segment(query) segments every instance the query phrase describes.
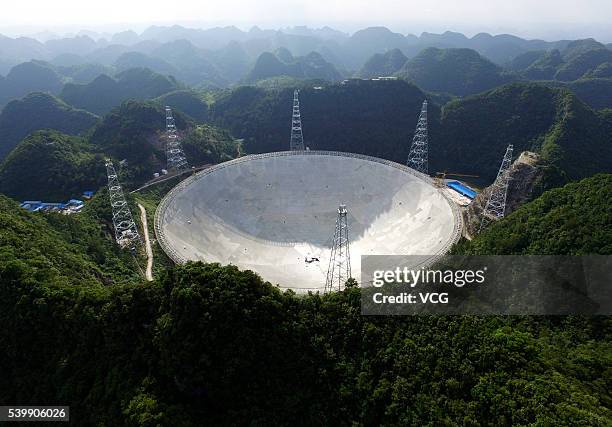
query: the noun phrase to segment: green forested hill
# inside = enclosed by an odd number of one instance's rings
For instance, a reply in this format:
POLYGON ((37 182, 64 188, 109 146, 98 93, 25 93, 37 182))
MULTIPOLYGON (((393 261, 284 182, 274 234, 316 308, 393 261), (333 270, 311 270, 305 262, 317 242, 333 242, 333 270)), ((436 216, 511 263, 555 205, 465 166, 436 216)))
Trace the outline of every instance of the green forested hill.
POLYGON ((161 75, 144 68, 133 68, 119 73, 113 78, 103 74, 88 84, 65 84, 60 96, 63 100, 77 108, 81 108, 96 114, 103 114, 127 100, 147 100, 178 89, 179 85, 174 78, 161 75))
MULTIPOLYGON (((99 150, 116 159, 127 160, 131 175, 128 179, 133 182, 141 182, 151 178, 153 173, 164 167, 165 161, 165 153, 162 138, 162 132, 165 128, 165 111, 161 105, 151 102, 127 101, 104 116, 103 120, 93 129, 90 138, 90 143, 99 150)), ((174 113, 177 129, 185 130, 188 125, 180 113, 174 113)))
POLYGON ((201 165, 207 163, 218 163, 238 157, 240 148, 239 143, 230 135, 228 131, 209 125, 198 125, 190 129, 190 130, 182 141, 182 146, 186 156, 193 165, 201 165))
MULTIPOLYGON (((156 282, 103 288, 75 284, 74 267, 87 278, 87 265, 83 260, 67 261, 58 255, 69 251, 58 232, 48 230, 43 218, 22 212, 5 199, 0 199, 0 219, 13 237, 1 241, 0 286, 0 345, 0 401, 70 403, 72 420, 80 424, 129 425, 200 425, 203 419, 213 425, 264 424, 371 425, 485 424, 504 425, 609 425, 612 420, 609 365, 612 325, 608 317, 557 317, 443 316, 381 317, 361 316, 358 288, 326 296, 284 294, 252 273, 216 265, 190 264, 170 270, 156 282), (25 244, 36 249, 14 251, 25 244), (36 235, 36 240, 21 237, 36 235)), ((610 253, 610 223, 601 221, 609 206, 610 176, 602 175, 546 193, 501 221, 462 249, 463 253, 554 253, 559 254, 610 253), (572 229, 571 239, 563 231, 572 229)), ((73 240, 83 235, 73 226, 73 240)))
POLYGON ((612 62, 604 62, 597 66, 597 68, 593 69, 585 74, 583 77, 586 78, 612 78, 612 62))
MULTIPOLYGON (((124 183, 128 185, 138 185, 152 178, 152 174, 166 167, 165 138, 165 108, 157 102, 128 101, 112 111, 93 129, 89 140, 93 147, 111 157, 120 160, 127 160, 126 174, 124 176, 124 183)), ((178 111, 173 111, 177 128, 183 140, 183 148, 190 164, 196 166, 205 163, 217 162, 236 157, 238 153, 237 143, 227 132, 209 125, 195 126, 191 123, 178 111)))
MULTIPOLYGON (((106 182, 105 158, 110 157, 117 161, 128 159, 128 166, 122 170, 122 182, 128 188, 132 185, 141 183, 151 178, 153 173, 165 166, 165 152, 160 132, 165 128, 165 114, 162 106, 156 103, 145 103, 130 101, 117 108, 100 120, 85 137, 75 137, 51 130, 36 131, 17 145, 15 149, 0 164, 0 192, 18 200, 64 201, 70 198, 78 197, 86 190, 96 190, 106 182)), ((177 112, 176 121, 180 129, 186 129, 186 121, 177 112)))
POLYGON ((612 255, 612 203, 612 174, 601 174, 546 192, 534 201, 523 206, 503 220, 493 225, 471 242, 465 242, 459 249, 460 253, 475 254, 565 254, 578 255, 599 254, 612 255))
POLYGON ((554 87, 564 87, 570 90, 579 98, 593 108, 596 109, 612 108, 612 78, 583 78, 570 82, 545 82, 554 87))
POLYGON ((59 93, 63 84, 62 78, 49 64, 42 61, 31 61, 16 65, 10 71, 5 79, 0 79, 0 107, 12 100, 20 98, 31 92, 35 92, 40 91, 55 94, 59 93))
POLYGON ((390 76, 399 71, 408 59, 402 52, 400 49, 393 49, 382 54, 378 53, 372 56, 362 67, 357 73, 357 77, 364 78, 373 78, 381 76, 390 76))
POLYGON ((71 198, 78 198, 85 190, 97 190, 106 180, 103 154, 94 154, 91 146, 82 138, 70 136, 52 130, 44 130, 35 132, 19 144, 0 165, 0 192, 18 200, 39 200, 53 202, 63 202, 71 198))
MULTIPOLYGON (((155 102, 128 101, 104 116, 85 137, 75 137, 47 129, 35 132, 21 142, 0 164, 0 192, 19 200, 64 201, 73 197, 79 197, 84 190, 96 190, 106 182, 104 159, 109 157, 117 161, 126 160, 127 164, 122 170, 122 183, 128 188, 142 184, 152 178, 154 173, 166 167, 165 136, 165 114, 163 103, 155 102)), ((176 109, 174 115, 180 135, 183 139, 183 148, 191 165, 196 166, 208 163, 216 163, 237 157, 239 153, 239 143, 226 131, 211 125, 193 125, 176 109)), ((74 110, 78 114, 96 118, 88 113, 74 110)), ((59 120, 56 125, 63 124, 59 120)))
POLYGON ((501 68, 479 55, 476 51, 469 49, 446 49, 428 48, 406 62, 402 68, 396 74, 414 83, 423 90, 435 92, 444 92, 462 96, 478 93, 509 82, 512 78, 503 74, 501 68))
POLYGON ((430 146, 432 163, 447 167, 458 168, 464 172, 483 175, 492 179, 495 175, 506 146, 512 142, 517 153, 522 150, 541 151, 546 159, 558 165, 570 179, 579 179, 600 172, 612 172, 612 148, 610 132, 612 122, 591 110, 568 91, 531 84, 511 84, 485 93, 447 104, 444 109, 441 120, 441 144, 436 145, 433 139, 430 146))
POLYGON ((584 78, 592 78, 611 77, 606 70, 612 59, 612 51, 602 44, 592 39, 571 41, 562 51, 556 49, 528 52, 517 57, 508 65, 508 69, 517 72, 524 77, 531 80, 553 80, 569 82, 584 78))
POLYGON ((0 194, 0 275, 0 282, 7 283, 14 279, 23 286, 25 290, 43 286, 61 293, 66 291, 66 299, 77 295, 79 289, 91 287, 100 288, 107 285, 139 281, 139 271, 134 271, 135 265, 130 254, 120 250, 111 239, 107 225, 110 221, 107 192, 102 192, 89 202, 80 214, 68 216, 54 213, 30 213, 19 207, 17 203, 0 194))
POLYGON ((600 64, 612 62, 612 50, 602 48, 600 49, 588 50, 573 57, 559 68, 555 75, 555 79, 562 81, 572 81, 580 78, 591 71, 596 69, 600 64))
POLYGON ((301 57, 290 58, 290 62, 286 63, 282 61, 272 53, 268 52, 264 52, 258 58, 253 67, 243 80, 248 83, 254 83, 258 81, 274 77, 286 76, 295 78, 306 79, 322 79, 330 81, 336 81, 341 80, 342 76, 333 65, 325 60, 319 53, 313 52, 301 57))
POLYGON ((169 106, 187 115, 199 123, 207 122, 209 106, 198 93, 190 90, 178 90, 162 95, 154 100, 158 102, 163 106, 169 106))
POLYGON ((528 78, 532 80, 546 80, 553 79, 559 67, 564 63, 560 51, 556 50, 543 52, 540 57, 530 64, 525 70, 523 74, 528 78))
POLYGON ((4 158, 19 142, 33 131, 43 129, 54 129, 67 134, 76 135, 83 133, 94 125, 98 118, 94 115, 85 111, 75 109, 49 94, 37 92, 28 95, 22 99, 13 101, 4 107, 0 116, 0 161, 4 158))

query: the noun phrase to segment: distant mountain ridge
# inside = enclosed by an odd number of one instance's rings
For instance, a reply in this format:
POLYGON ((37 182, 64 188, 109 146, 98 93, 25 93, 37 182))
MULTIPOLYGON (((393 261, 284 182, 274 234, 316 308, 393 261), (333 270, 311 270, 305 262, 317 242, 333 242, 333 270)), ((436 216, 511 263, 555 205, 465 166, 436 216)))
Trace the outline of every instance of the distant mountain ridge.
POLYGON ((113 78, 103 74, 90 83, 86 84, 65 84, 60 96, 63 100, 76 107, 98 114, 106 113, 126 100, 133 99, 143 100, 157 97, 180 88, 179 84, 174 78, 155 73, 148 69, 142 68, 132 68, 118 74, 113 78))
POLYGON ((269 52, 265 52, 260 55, 255 64, 244 79, 246 83, 252 83, 273 77, 285 76, 302 79, 321 79, 333 82, 339 80, 343 77, 334 66, 328 62, 318 53, 312 52, 305 56, 301 57, 293 57, 289 51, 281 49, 277 55, 269 52), (284 61, 279 58, 279 53, 284 61))
MULTIPOLYGON (((12 38, 0 36, 0 74, 7 73, 7 79, 0 78, 0 106, 33 91, 46 91, 57 95, 64 83, 88 84, 101 74, 112 76, 132 68, 147 68, 159 74, 168 75, 196 89, 228 88, 245 82, 250 83, 282 77, 335 81, 343 77, 371 78, 395 73, 409 61, 420 57, 429 49, 470 49, 478 53, 482 58, 515 74, 514 80, 545 80, 572 81, 582 78, 611 78, 604 64, 610 62, 610 47, 592 39, 555 41, 527 40, 508 34, 494 35, 480 33, 470 38, 460 33, 448 31, 441 34, 423 33, 419 36, 394 32, 385 27, 368 27, 349 35, 329 28, 313 29, 304 26, 275 30, 266 30, 255 27, 246 32, 234 27, 198 29, 175 26, 151 26, 140 34, 132 31, 104 35, 85 31, 71 37, 47 39, 44 43, 31 38, 12 38), (23 76, 40 76, 13 82, 16 73, 10 71, 13 65, 32 69, 23 76), (287 53, 293 60, 279 58, 281 63, 276 63, 266 52, 287 53)), ((470 94, 481 88, 488 89, 495 80, 490 75, 485 78, 486 84, 475 81, 458 81, 467 76, 483 77, 478 69, 473 73, 458 69, 450 78, 455 80, 452 93, 470 94)))
POLYGON ((383 76, 391 76, 401 69, 404 64, 408 61, 408 57, 405 56, 400 49, 396 48, 387 52, 374 54, 362 67, 355 76, 362 78, 371 78, 383 76))
MULTIPOLYGON (((110 65, 123 54, 133 52, 156 56, 154 50, 158 47, 180 41, 187 42, 197 50, 197 54, 220 70, 227 70, 230 59, 221 53, 230 49, 242 55, 241 63, 255 61, 258 56, 267 51, 273 51, 281 47, 288 49, 296 56, 303 56, 313 51, 317 52, 339 69, 358 71, 372 55, 399 49, 409 58, 430 47, 445 48, 472 48, 498 65, 505 64, 524 53, 535 50, 564 50, 574 41, 568 40, 550 41, 538 40, 528 40, 508 34, 493 35, 486 33, 480 33, 470 38, 460 33, 448 31, 441 34, 423 33, 419 36, 394 32, 385 27, 371 27, 362 29, 350 35, 327 27, 314 29, 302 26, 277 30, 265 30, 255 27, 248 31, 243 31, 235 27, 220 27, 204 29, 190 28, 176 25, 171 26, 153 26, 138 34, 132 31, 100 35, 96 38, 94 33, 83 33, 76 36, 52 39, 43 42, 27 37, 12 38, 0 36, 0 49, 2 60, 0 64, 0 74, 8 72, 8 66, 35 59, 51 61, 58 57, 69 55, 74 64, 95 63, 110 65)), ((583 45, 591 49, 599 42, 587 40, 583 45)), ((169 57, 159 57, 180 69, 169 57)), ((230 82, 238 81, 243 76, 231 76, 230 82)), ((610 48, 604 44, 599 44, 603 48, 610 48)))
POLYGON ((511 81, 511 77, 504 75, 501 68, 483 57, 473 50, 467 49, 452 48, 448 49, 428 48, 406 62, 396 74, 412 82, 421 88, 428 91, 450 93, 455 95, 464 96, 484 91, 511 81))

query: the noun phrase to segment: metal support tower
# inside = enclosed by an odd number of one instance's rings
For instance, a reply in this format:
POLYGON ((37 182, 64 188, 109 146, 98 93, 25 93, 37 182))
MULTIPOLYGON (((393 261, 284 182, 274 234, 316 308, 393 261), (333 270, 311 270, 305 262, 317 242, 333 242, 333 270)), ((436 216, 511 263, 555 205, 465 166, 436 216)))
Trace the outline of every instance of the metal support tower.
POLYGON ((304 145, 300 112, 298 95, 299 93, 297 89, 294 92, 293 106, 292 123, 291 131, 290 150, 292 151, 303 150, 305 149, 304 145))
POLYGON ((170 106, 165 106, 166 118, 166 132, 167 140, 166 144, 167 166, 168 170, 174 169, 178 170, 187 169, 189 166, 182 148, 179 137, 176 130, 175 122, 170 106))
POLYGON ((335 290, 340 291, 344 288, 346 282, 351 276, 351 270, 348 232, 347 213, 346 205, 343 204, 338 207, 338 216, 336 222, 334 235, 332 244, 330 260, 326 279, 325 290, 325 294, 335 290))
POLYGON ((122 247, 127 247, 134 248, 142 242, 136 225, 134 221, 129 207, 125 198, 114 167, 110 159, 107 159, 106 166, 108 181, 108 187, 112 211, 112 217, 115 233, 115 237, 118 244, 122 247))
POLYGON ((414 137, 412 143, 410 151, 408 156, 407 165, 413 169, 428 175, 428 134, 427 111, 427 100, 424 100, 419 117, 414 137))
POLYGON ((513 149, 513 145, 509 144, 507 148, 499 170, 495 181, 491 187, 491 192, 484 209, 479 232, 483 230, 488 225, 493 221, 503 218, 505 214, 506 202, 510 178, 509 175, 510 168, 512 161, 513 149))

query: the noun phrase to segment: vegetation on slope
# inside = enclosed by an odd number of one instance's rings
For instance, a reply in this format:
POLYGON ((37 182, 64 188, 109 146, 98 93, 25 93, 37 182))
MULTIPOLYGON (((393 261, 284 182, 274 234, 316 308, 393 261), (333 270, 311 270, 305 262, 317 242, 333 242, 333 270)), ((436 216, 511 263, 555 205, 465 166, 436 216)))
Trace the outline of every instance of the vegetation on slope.
POLYGON ((178 90, 162 95, 154 100, 158 102, 163 106, 169 106, 172 108, 181 112, 195 121, 199 123, 207 122, 209 109, 208 105, 197 92, 189 90, 178 90))
POLYGON ((548 255, 561 254, 576 255, 599 254, 612 255, 612 206, 609 201, 612 200, 612 174, 599 174, 587 179, 545 192, 542 196, 520 208, 502 221, 491 225, 482 235, 470 242, 463 242, 457 249, 460 253, 471 254, 544 254, 548 255))
POLYGON ((555 75, 555 80, 566 81, 571 81, 576 80, 587 74, 593 70, 597 69, 599 65, 608 62, 612 62, 612 50, 601 48, 603 49, 589 50, 574 57, 559 68, 555 75))
MULTIPOLYGON (((157 103, 149 102, 127 101, 107 114, 101 122, 93 129, 90 139, 91 144, 111 157, 120 160, 126 160, 130 173, 126 178, 129 183, 140 183, 152 178, 152 174, 161 170, 165 165, 165 147, 162 133, 165 129, 165 109, 157 103)), ((186 129, 187 123, 180 113, 174 113, 177 129, 182 131, 186 129)))
POLYGON ((99 289, 104 286, 140 281, 139 274, 129 253, 120 249, 111 239, 109 223, 111 215, 107 192, 103 191, 88 202, 80 214, 67 216, 57 213, 30 213, 18 206, 16 202, 0 194, 0 282, 7 283, 14 280, 24 286, 24 290, 42 286, 60 293, 67 292, 65 297, 70 298, 76 295, 70 290, 91 287, 99 289))
POLYGON ((545 160, 570 179, 579 179, 600 172, 610 172, 612 168, 612 147, 609 143, 609 131, 612 123, 587 107, 572 94, 565 90, 553 89, 533 84, 513 84, 498 88, 486 93, 450 103, 445 106, 441 120, 442 135, 440 144, 430 144, 431 159, 438 159, 443 166, 456 168, 466 173, 474 173, 492 180, 495 176, 507 144, 514 144, 515 153, 526 150, 541 152, 545 160))
POLYGON ((106 180, 104 157, 100 154, 95 154, 88 143, 81 138, 70 136, 52 130, 43 130, 34 133, 19 144, 4 161, 0 166, 0 192, 18 200, 39 200, 51 202, 64 202, 70 198, 79 198, 83 191, 90 190, 97 190, 106 180))
POLYGON ((523 74, 528 78, 532 80, 546 80, 553 79, 559 67, 564 63, 560 51, 554 50, 542 53, 540 57, 530 65, 526 69, 523 74))
POLYGON ((77 110, 51 95, 39 92, 30 94, 20 100, 11 101, 2 111, 0 115, 0 161, 4 158, 20 141, 34 131, 44 129, 53 129, 67 134, 74 135, 82 134, 96 123, 98 118, 92 114, 82 110, 77 110))
POLYGON ((612 78, 612 62, 604 62, 597 66, 598 67, 584 74, 583 78, 612 78))
POLYGON ((572 41, 561 51, 557 49, 553 49, 546 51, 538 51, 528 52, 515 58, 508 68, 519 73, 527 79, 534 80, 553 80, 570 82, 582 78, 605 77, 611 76, 606 70, 607 66, 612 60, 612 51, 593 39, 572 41))
POLYGON ((597 109, 612 108, 612 78, 582 78, 575 81, 563 83, 557 82, 546 83, 554 86, 565 87, 574 93, 579 98, 591 107, 597 109))
MULTIPOLYGON (((98 150, 116 159, 128 161, 124 178, 126 185, 139 185, 152 178, 153 174, 166 167, 165 136, 165 109, 159 103, 149 102, 128 101, 112 111, 93 129, 90 139, 91 144, 98 150)), ((207 125, 195 126, 186 120, 180 112, 173 111, 177 128, 182 140, 182 145, 188 160, 194 167, 204 163, 215 163, 236 157, 238 153, 238 145, 227 132, 207 125)))
POLYGON ((198 125, 191 129, 182 142, 182 146, 186 156, 191 161, 193 165, 200 165, 208 163, 218 163, 238 157, 240 153, 240 146, 238 142, 232 138, 228 131, 209 125, 198 125))

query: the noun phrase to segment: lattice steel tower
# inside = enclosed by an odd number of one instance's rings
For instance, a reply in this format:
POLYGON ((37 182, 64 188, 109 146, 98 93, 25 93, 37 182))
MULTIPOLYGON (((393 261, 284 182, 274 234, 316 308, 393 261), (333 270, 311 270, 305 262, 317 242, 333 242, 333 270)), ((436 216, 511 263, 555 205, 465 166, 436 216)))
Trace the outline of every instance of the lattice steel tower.
POLYGON ((412 143, 410 151, 408 156, 407 165, 413 169, 428 175, 428 134, 427 111, 427 100, 424 100, 419 117, 414 137, 412 143))
POLYGON ((298 94, 299 94, 298 89, 294 90, 293 106, 292 123, 291 132, 290 149, 291 151, 298 150, 303 150, 305 149, 304 145, 300 112, 298 94))
POLYGON ((136 225, 134 221, 129 207, 125 198, 114 167, 110 159, 107 159, 106 164, 108 183, 108 187, 112 211, 112 217, 116 241, 122 247, 128 247, 133 248, 142 242, 136 225))
POLYGON ((174 169, 178 170, 187 169, 189 166, 181 145, 179 136, 178 136, 171 108, 167 106, 165 107, 166 117, 166 135, 167 139, 166 144, 167 166, 168 170, 174 169))
POLYGON ((348 232, 347 213, 346 205, 341 204, 338 209, 338 213, 332 245, 329 265, 326 279, 325 290, 325 294, 334 290, 341 291, 344 287, 346 282, 351 276, 351 270, 348 232))
POLYGON ((495 181, 491 187, 491 192, 483 212, 483 214, 479 232, 481 231, 489 224, 493 221, 503 218, 505 214, 506 202, 510 178, 509 173, 512 160, 513 150, 513 146, 511 143, 507 148, 499 170, 495 181))

